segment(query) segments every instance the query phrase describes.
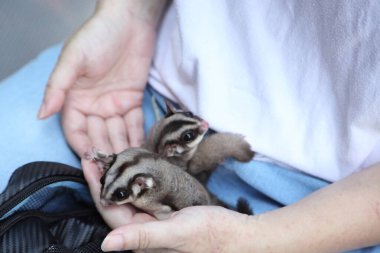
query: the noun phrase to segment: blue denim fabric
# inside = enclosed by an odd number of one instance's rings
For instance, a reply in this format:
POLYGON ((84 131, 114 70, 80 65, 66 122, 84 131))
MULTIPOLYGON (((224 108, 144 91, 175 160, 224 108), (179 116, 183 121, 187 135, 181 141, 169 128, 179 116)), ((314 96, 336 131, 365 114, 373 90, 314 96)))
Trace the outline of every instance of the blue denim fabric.
MULTIPOLYGON (((47 50, 16 73, 0 83, 0 192, 5 187, 10 176, 14 169, 26 163, 39 160, 60 162, 79 168, 81 163, 65 141, 60 124, 60 118, 58 114, 44 121, 37 120, 37 114, 42 98, 46 82, 57 60, 61 49, 61 44, 47 50)), ((230 206, 234 206, 238 197, 244 197, 249 201, 256 214, 261 213, 294 203, 311 193, 329 184, 329 182, 292 170, 285 169, 274 164, 256 161, 244 164, 230 158, 214 172, 210 178, 208 185, 209 190, 230 206)), ((144 128, 146 133, 160 115, 164 113, 164 98, 148 86, 145 92, 143 107, 145 123, 144 128), (158 108, 158 115, 154 108, 158 108)), ((380 253, 380 246, 371 248, 349 251, 353 253, 380 253)))

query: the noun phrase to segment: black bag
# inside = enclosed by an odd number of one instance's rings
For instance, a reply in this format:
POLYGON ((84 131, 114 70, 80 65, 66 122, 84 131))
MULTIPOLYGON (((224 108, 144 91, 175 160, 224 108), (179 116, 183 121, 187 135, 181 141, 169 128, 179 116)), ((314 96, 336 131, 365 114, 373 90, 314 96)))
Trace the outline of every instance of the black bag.
POLYGON ((50 253, 79 253, 102 252, 100 247, 103 240, 110 230, 97 211, 93 203, 81 170, 60 163, 44 162, 34 162, 21 167, 14 172, 4 192, 0 194, 0 252, 13 253, 39 253, 43 252, 50 253))

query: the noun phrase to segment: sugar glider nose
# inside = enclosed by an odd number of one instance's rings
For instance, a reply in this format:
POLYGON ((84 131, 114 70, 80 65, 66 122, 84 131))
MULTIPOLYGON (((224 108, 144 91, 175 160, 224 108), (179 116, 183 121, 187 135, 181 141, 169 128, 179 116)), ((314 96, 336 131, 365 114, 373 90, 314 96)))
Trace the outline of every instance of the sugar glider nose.
POLYGON ((202 119, 199 130, 201 134, 202 134, 208 130, 209 126, 208 122, 203 120, 202 119))

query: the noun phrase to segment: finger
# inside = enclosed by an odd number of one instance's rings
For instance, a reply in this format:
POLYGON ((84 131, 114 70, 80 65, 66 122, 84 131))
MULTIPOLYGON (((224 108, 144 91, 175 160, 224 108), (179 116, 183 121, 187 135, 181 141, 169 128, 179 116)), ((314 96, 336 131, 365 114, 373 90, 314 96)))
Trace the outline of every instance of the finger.
POLYGON ((90 115, 92 116, 87 116, 87 129, 89 137, 94 146, 98 149, 107 153, 112 153, 112 147, 109 140, 108 132, 107 127, 104 120, 100 117, 90 115))
POLYGON ((64 48, 58 61, 48 81, 47 88, 46 86, 43 102, 40 108, 38 115, 39 119, 44 119, 61 110, 65 99, 66 94, 68 90, 75 82, 77 78, 79 71, 81 71, 79 54, 74 52, 69 48, 64 48))
POLYGON ((122 118, 120 117, 113 117, 106 120, 106 124, 110 141, 111 144, 114 152, 117 153, 121 152, 129 146, 127 136, 126 127, 122 118))
POLYGON ((101 171, 97 168, 96 164, 90 161, 82 159, 81 163, 82 165, 84 176, 88 184, 90 191, 92 197, 99 211, 104 209, 105 207, 100 204, 100 196, 101 186, 100 179, 102 175, 101 171))
POLYGON ((100 179, 102 175, 100 170, 97 168, 96 164, 91 161, 85 160, 81 160, 84 176, 89 186, 90 192, 95 202, 95 203, 99 203, 101 186, 100 179))
POLYGON ((152 249, 165 248, 174 250, 179 248, 182 244, 183 237, 181 229, 168 219, 163 221, 154 221, 141 224, 132 224, 120 227, 112 231, 105 239, 102 244, 102 250, 105 251, 127 250, 146 249, 152 249))
POLYGON ((85 116, 78 111, 74 110, 68 110, 64 109, 62 115, 62 126, 67 140, 70 145, 79 156, 83 158, 83 154, 91 149, 92 145, 91 141, 87 133, 87 120, 85 116))
POLYGON ((144 141, 143 117, 143 112, 141 107, 136 107, 128 112, 124 117, 124 120, 126 125, 130 146, 134 147, 138 147, 141 146, 144 141))

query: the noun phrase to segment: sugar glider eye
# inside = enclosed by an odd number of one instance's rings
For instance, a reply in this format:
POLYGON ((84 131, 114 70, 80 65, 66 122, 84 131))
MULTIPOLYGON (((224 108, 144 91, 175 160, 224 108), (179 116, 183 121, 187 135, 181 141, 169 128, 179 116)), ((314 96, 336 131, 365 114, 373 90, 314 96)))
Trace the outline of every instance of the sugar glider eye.
POLYGON ((183 113, 186 117, 188 117, 193 118, 194 116, 192 112, 188 111, 187 111, 183 113))
POLYGON ((129 197, 129 195, 130 195, 128 190, 121 188, 119 188, 115 190, 112 196, 113 199, 117 201, 121 201, 129 197))
POLYGON ((193 141, 196 137, 196 134, 194 130, 188 130, 190 131, 186 131, 181 137, 182 140, 188 143, 189 142, 193 141))

